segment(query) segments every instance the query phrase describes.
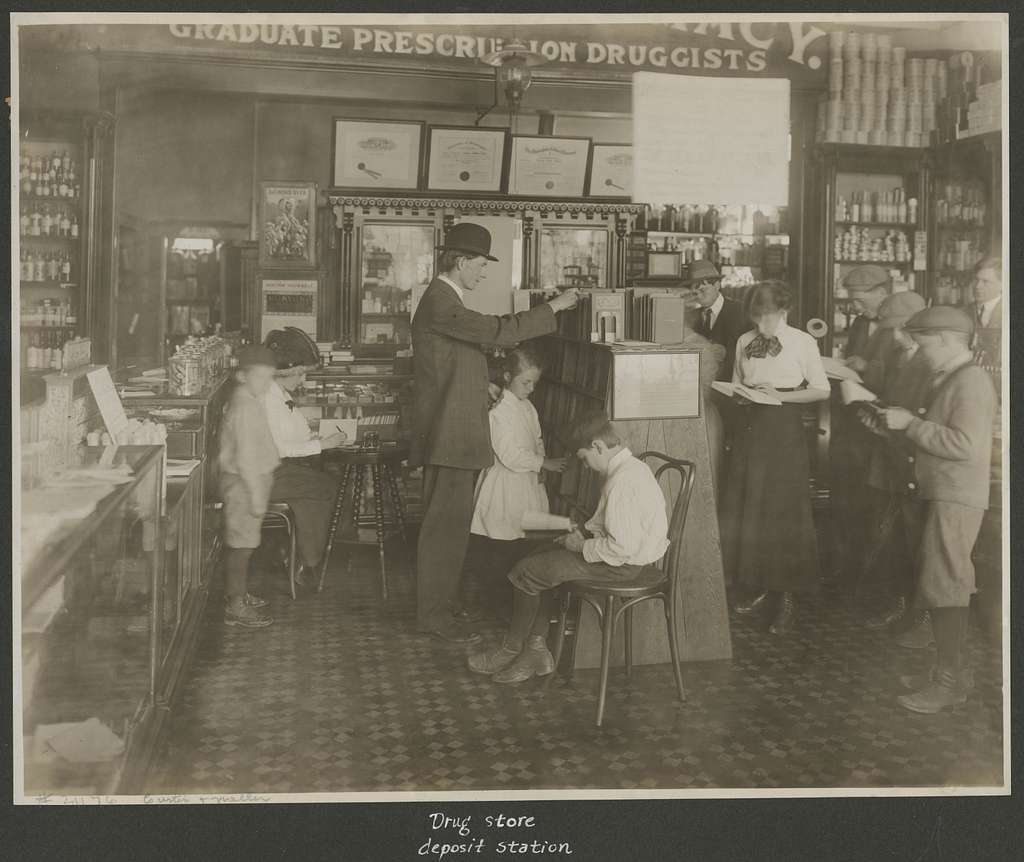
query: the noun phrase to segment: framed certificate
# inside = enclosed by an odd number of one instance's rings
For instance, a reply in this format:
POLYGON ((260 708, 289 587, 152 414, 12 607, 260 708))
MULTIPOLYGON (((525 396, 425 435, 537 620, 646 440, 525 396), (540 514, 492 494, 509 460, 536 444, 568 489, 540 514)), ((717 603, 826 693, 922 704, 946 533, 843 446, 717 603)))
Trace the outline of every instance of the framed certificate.
POLYGON ((425 123, 420 122, 364 120, 334 118, 332 186, 340 188, 371 189, 382 192, 415 190, 419 188, 423 131, 425 123))
POLYGON ((590 139, 540 136, 513 136, 509 186, 509 194, 520 196, 565 197, 583 197, 590 152, 590 139))
POLYGON ((473 127, 429 126, 427 143, 427 189, 439 191, 461 191, 487 193, 502 192, 507 178, 507 131, 503 129, 488 129, 473 127))
POLYGON ((594 143, 592 146, 590 170, 587 195, 593 197, 632 198, 632 188, 633 153, 631 145, 594 143))

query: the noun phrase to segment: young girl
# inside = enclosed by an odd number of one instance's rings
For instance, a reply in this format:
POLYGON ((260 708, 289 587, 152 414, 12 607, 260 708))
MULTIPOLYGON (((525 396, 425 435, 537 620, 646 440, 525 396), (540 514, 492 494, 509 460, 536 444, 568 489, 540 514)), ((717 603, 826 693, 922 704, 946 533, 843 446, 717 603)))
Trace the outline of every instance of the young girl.
POLYGON ((530 548, 520 524, 525 511, 549 512, 547 493, 541 481, 541 471, 563 472, 566 460, 546 458, 537 411, 529 399, 541 375, 541 360, 532 347, 520 346, 507 354, 502 371, 503 392, 489 415, 491 443, 495 458, 493 465, 482 471, 476 485, 474 513, 471 528, 470 567, 475 569, 484 589, 488 610, 500 617, 507 617, 510 606, 511 589, 506 576, 509 570, 530 548))
POLYGON ((770 631, 778 635, 790 631, 795 617, 795 596, 816 590, 818 575, 817 545, 810 502, 808 445, 802 421, 803 404, 829 399, 830 388, 814 337, 786 323, 791 299, 789 289, 779 281, 755 284, 747 298, 748 316, 757 328, 738 337, 733 381, 777 397, 783 405, 760 405, 743 400, 737 411, 734 447, 728 469, 722 512, 723 553, 726 570, 733 582, 748 593, 748 600, 736 606, 737 613, 757 613, 774 597, 777 601, 770 631))

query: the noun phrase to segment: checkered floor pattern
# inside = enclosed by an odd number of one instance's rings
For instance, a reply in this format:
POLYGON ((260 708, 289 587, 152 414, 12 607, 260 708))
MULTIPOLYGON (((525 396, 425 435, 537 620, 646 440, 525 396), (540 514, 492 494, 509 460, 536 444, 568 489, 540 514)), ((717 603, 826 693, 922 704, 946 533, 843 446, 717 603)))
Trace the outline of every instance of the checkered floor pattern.
MULTIPOLYGON (((771 638, 759 622, 733 617, 733 660, 685 665, 688 703, 677 703, 669 665, 640 667, 629 684, 613 670, 604 728, 595 728, 596 670, 578 671, 571 685, 558 682, 545 693, 536 679, 520 686, 500 686, 465 669, 465 650, 421 637, 414 631, 414 592, 409 567, 396 549, 390 556, 392 599, 381 603, 374 549, 340 549, 324 593, 305 592, 293 603, 278 571, 258 570, 252 587, 270 600, 275 625, 262 631, 225 628, 220 622, 221 597, 214 589, 195 660, 147 789, 162 793, 236 793, 595 788, 630 789, 871 787, 993 784, 1002 782, 1002 692, 999 650, 982 632, 972 632, 970 655, 977 686, 966 707, 934 716, 910 714, 897 705, 901 674, 926 673, 933 655, 900 649, 887 634, 865 631, 829 590, 804 610, 797 634, 785 639, 771 638)), ((482 625, 485 637, 497 637, 497 627, 482 625)))

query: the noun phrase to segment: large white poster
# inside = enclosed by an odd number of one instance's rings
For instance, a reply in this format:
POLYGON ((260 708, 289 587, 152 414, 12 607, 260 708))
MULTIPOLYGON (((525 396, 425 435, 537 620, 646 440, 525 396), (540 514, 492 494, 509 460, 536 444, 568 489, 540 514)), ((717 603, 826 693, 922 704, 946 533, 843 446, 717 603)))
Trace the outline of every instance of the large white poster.
POLYGON ((639 71, 633 75, 634 175, 633 199, 657 206, 669 203, 761 204, 788 205, 790 81, 783 79, 691 77, 639 71))

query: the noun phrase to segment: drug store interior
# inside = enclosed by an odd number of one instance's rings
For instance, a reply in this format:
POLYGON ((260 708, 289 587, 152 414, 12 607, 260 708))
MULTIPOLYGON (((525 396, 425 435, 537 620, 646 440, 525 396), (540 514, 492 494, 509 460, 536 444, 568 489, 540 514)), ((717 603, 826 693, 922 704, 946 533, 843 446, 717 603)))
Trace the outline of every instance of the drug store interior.
MULTIPOLYGON (((998 785, 1003 776, 1002 417, 993 423, 991 497, 973 554, 977 580, 968 645, 975 678, 966 706, 925 718, 900 708, 901 676, 928 673, 930 649, 900 649, 893 632, 863 625, 871 563, 849 542, 855 513, 839 500, 834 442, 845 406, 840 379, 863 303, 847 276, 869 265, 883 272, 889 294, 917 293, 928 306, 970 306, 978 261, 1003 256, 1003 23, 964 15, 955 20, 748 20, 615 22, 461 19, 425 24, 232 16, 139 23, 35 23, 17 26, 17 341, 20 472, 17 666, 24 795, 598 788, 634 789, 998 785), (626 670, 621 625, 612 646, 603 721, 593 721, 602 661, 601 624, 585 607, 551 683, 498 686, 466 669, 466 652, 416 632, 416 538, 423 509, 421 470, 407 462, 416 367, 410 324, 448 230, 465 221, 487 227, 496 259, 464 304, 487 315, 521 312, 570 287, 581 299, 539 343, 545 370, 533 398, 549 453, 570 463, 544 480, 553 515, 593 509, 600 484, 559 442, 558 429, 579 410, 606 409, 635 454, 655 450, 697 465, 669 567, 686 702, 677 699, 663 614, 654 601, 637 607, 626 670), (740 301, 753 283, 782 280, 793 294, 788 323, 811 334, 829 365, 833 396, 804 410, 821 588, 790 637, 771 638, 759 622, 731 611, 716 513, 721 497, 705 403, 711 396, 696 374, 689 272, 709 261, 721 275, 721 295, 740 301), (297 583, 293 512, 268 512, 250 579, 275 621, 261 632, 223 625, 223 506, 218 481, 219 435, 239 349, 285 331, 303 342, 313 358, 293 402, 315 433, 343 430, 349 443, 315 459, 338 482, 324 567, 297 583)), ((1002 393, 999 324, 981 361, 1002 393)), ((661 479, 670 513, 681 487, 661 479)), ((478 630, 497 638, 499 623, 484 619, 478 630)))

